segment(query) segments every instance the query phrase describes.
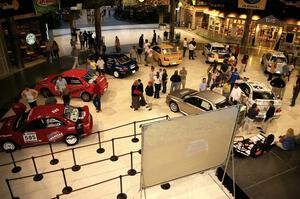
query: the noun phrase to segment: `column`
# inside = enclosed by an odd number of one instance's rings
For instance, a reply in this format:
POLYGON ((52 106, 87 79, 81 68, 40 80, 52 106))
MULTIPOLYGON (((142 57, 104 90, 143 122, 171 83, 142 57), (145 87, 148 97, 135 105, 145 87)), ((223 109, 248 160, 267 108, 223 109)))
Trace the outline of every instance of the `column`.
POLYGON ((6 75, 9 71, 9 60, 7 52, 6 44, 4 36, 3 30, 1 26, 1 23, 0 26, 0 74, 6 75))
POLYGON ((192 30, 196 29, 196 13, 193 9, 192 14, 192 21, 191 28, 192 30))

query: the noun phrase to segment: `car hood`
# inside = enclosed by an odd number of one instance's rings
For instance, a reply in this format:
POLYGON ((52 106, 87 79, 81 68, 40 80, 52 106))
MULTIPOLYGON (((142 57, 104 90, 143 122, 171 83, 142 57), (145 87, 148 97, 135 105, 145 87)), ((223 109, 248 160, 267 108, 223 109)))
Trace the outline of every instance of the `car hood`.
POLYGON ((5 118, 0 121, 0 134, 5 134, 11 131, 12 131, 14 123, 16 119, 16 116, 13 116, 5 118))
POLYGON ((174 91, 172 94, 169 95, 172 96, 179 98, 184 98, 185 96, 193 94, 199 92, 193 89, 191 89, 185 88, 187 89, 182 89, 174 91))

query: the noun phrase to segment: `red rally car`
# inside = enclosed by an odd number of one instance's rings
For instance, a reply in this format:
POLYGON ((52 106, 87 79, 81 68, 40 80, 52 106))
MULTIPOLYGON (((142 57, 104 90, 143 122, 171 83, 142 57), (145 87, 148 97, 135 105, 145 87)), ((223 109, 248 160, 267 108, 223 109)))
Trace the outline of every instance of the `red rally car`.
POLYGON ((62 104, 52 104, 50 105, 44 105, 38 106, 18 116, 13 116, 5 118, 0 121, 0 140, 1 146, 4 151, 13 151, 18 147, 41 144, 51 142, 59 142, 63 141, 68 145, 74 145, 78 143, 80 137, 84 137, 90 135, 92 130, 93 124, 92 117, 87 106, 81 108, 69 106, 70 105, 65 106, 62 104))
MULTIPOLYGON (((66 71, 60 75, 66 80, 69 93, 71 97, 80 97, 83 101, 87 102, 91 100, 93 95, 93 88, 94 86, 93 81, 97 80, 97 82, 103 90, 107 90, 108 84, 107 80, 105 76, 100 76, 94 73, 88 72, 87 70, 83 69, 72 69, 67 71, 66 71)), ((44 97, 47 97, 55 95, 59 95, 55 87, 59 74, 53 74, 42 80, 37 82, 36 88, 35 89, 41 93, 44 97)))

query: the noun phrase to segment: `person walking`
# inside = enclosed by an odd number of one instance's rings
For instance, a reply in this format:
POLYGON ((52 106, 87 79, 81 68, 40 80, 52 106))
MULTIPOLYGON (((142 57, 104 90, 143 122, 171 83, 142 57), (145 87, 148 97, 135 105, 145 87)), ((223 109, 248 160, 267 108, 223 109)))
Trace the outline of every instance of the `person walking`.
POLYGON ((116 36, 115 39, 115 48, 117 53, 120 53, 121 51, 121 47, 119 38, 116 36))
POLYGON ((237 46, 235 48, 235 54, 234 55, 236 60, 237 60, 240 53, 240 47, 238 43, 237 46))
POLYGON ((154 94, 154 98, 158 99, 159 97, 160 99, 159 93, 161 89, 161 81, 159 72, 158 71, 154 77, 154 87, 155 89, 154 94))
POLYGON ((257 105, 255 102, 248 110, 246 116, 244 126, 243 125, 243 130, 245 130, 247 134, 250 134, 253 129, 254 120, 256 119, 259 113, 259 108, 258 110, 257 105))
POLYGON ((240 103, 242 92, 243 91, 239 88, 238 84, 235 83, 233 89, 231 91, 229 98, 234 104, 238 104, 239 101, 240 103))
POLYGON ((135 80, 132 85, 131 88, 131 92, 132 100, 131 105, 130 107, 134 109, 134 111, 138 110, 140 107, 140 96, 141 92, 138 89, 138 82, 139 81, 135 80))
POLYGON ((262 130, 259 132, 263 133, 266 133, 267 128, 269 124, 273 118, 275 113, 275 110, 274 101, 270 101, 269 103, 269 107, 266 113, 266 115, 262 123, 262 127, 257 127, 260 129, 262 130))
POLYGON ((102 110, 101 107, 101 95, 103 94, 103 90, 99 84, 98 85, 97 81, 93 81, 94 86, 93 91, 93 103, 96 109, 96 112, 100 112, 102 110))
POLYGON ((234 67, 234 70, 231 75, 230 78, 231 90, 232 90, 234 85, 236 81, 237 79, 238 81, 239 75, 239 74, 236 67, 235 69, 234 67))
POLYGON ((142 34, 139 38, 139 47, 142 48, 144 47, 144 35, 142 34))
POLYGON ((244 55, 241 61, 240 75, 241 74, 244 72, 246 72, 246 68, 248 63, 249 56, 248 55, 244 55))
POLYGON ((174 74, 172 75, 170 79, 171 83, 170 93, 172 93, 177 90, 180 89, 181 79, 181 78, 178 74, 178 70, 175 70, 174 74))
POLYGON ((80 48, 81 49, 85 48, 84 47, 84 37, 82 32, 80 30, 79 34, 80 48))
POLYGON ((191 44, 194 46, 193 57, 196 57, 195 50, 197 46, 197 41, 196 43, 195 38, 192 38, 191 44))
POLYGON ((144 65, 147 66, 148 66, 147 62, 148 56, 148 52, 150 48, 150 44, 146 38, 145 42, 144 47, 143 45, 145 56, 145 60, 144 60, 146 64, 144 65))
POLYGON ((167 90, 167 85, 168 75, 166 69, 163 69, 162 78, 161 77, 162 81, 162 93, 164 93, 165 94, 167 90))
POLYGON ((96 64, 97 65, 96 68, 97 66, 97 71, 98 71, 100 75, 105 75, 105 63, 103 59, 102 59, 100 55, 96 64))
POLYGON ((201 83, 199 87, 199 91, 205 91, 207 88, 206 78, 203 78, 201 83))
POLYGON ((295 106, 296 100, 299 94, 300 90, 300 82, 294 86, 293 89, 293 94, 291 102, 291 105, 289 106, 293 106, 291 107, 295 106))
POLYGON ((85 29, 83 33, 84 42, 83 46, 88 47, 88 34, 85 29))
POLYGON ((137 61, 137 50, 135 45, 134 44, 130 50, 130 58, 134 60, 135 61, 137 61))
POLYGON ((59 58, 59 47, 56 41, 54 39, 52 45, 53 55, 54 58, 59 58))
POLYGON ((141 106, 145 106, 146 105, 146 101, 143 94, 144 93, 144 89, 143 84, 141 80, 141 79, 136 80, 138 81, 138 85, 137 88, 140 92, 140 97, 139 101, 140 99, 140 104, 141 106))
POLYGON ((194 59, 194 54, 195 46, 190 42, 188 46, 189 50, 189 59, 195 60, 194 59))
POLYGON ((185 67, 181 67, 183 68, 179 71, 180 78, 181 76, 181 81, 182 89, 184 89, 186 84, 186 83, 187 69, 186 71, 185 67))
POLYGON ((59 94, 61 97, 63 93, 63 91, 66 87, 67 89, 67 83, 65 79, 60 75, 56 81, 55 85, 55 89, 59 94))
POLYGON ((68 105, 70 105, 71 98, 69 92, 70 91, 66 88, 64 88, 62 94, 62 99, 65 106, 68 105))
POLYGON ((145 89, 146 97, 146 103, 147 101, 146 109, 147 107, 149 112, 150 111, 152 110, 153 94, 154 96, 153 82, 151 81, 149 81, 145 89))
POLYGON ((154 46, 152 45, 157 45, 157 40, 156 42, 157 39, 156 32, 157 31, 153 30, 153 36, 151 45, 154 46))
POLYGON ((185 57, 186 51, 188 47, 188 43, 187 38, 184 38, 183 43, 183 57, 185 57))
POLYGON ((38 92, 37 90, 26 87, 23 91, 22 90, 21 97, 25 100, 26 100, 29 105, 31 109, 37 106, 37 102, 38 92))

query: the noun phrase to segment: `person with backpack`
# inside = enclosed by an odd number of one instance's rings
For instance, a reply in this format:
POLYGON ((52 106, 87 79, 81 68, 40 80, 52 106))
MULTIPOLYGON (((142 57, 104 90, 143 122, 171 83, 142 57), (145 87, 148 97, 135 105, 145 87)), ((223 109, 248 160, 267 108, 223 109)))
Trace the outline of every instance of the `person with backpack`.
POLYGON ((152 81, 149 81, 145 89, 146 97, 146 103, 147 101, 146 109, 147 107, 149 112, 150 111, 152 110, 152 104, 154 92, 153 84, 152 81))

